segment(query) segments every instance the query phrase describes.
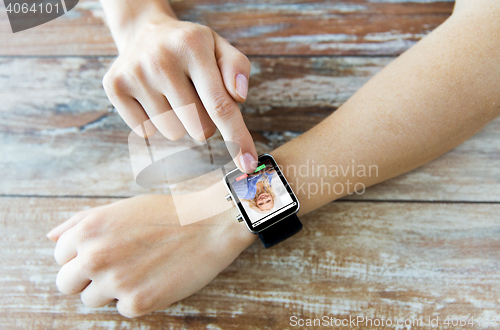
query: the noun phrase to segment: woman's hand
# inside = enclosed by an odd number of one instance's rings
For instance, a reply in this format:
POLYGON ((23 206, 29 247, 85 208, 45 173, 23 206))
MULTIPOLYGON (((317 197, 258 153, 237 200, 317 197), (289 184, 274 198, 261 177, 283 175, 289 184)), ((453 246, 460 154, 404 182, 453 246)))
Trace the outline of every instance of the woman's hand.
POLYGON ((153 135, 158 129, 167 139, 176 140, 184 136, 187 131, 193 138, 201 141, 213 135, 217 126, 225 140, 237 143, 241 149, 240 153, 233 156, 239 168, 249 173, 255 170, 257 153, 251 135, 246 127, 237 102, 244 102, 247 96, 250 63, 247 57, 208 27, 190 22, 180 21, 155 8, 129 19, 127 25, 115 29, 113 33, 119 52, 119 56, 104 77, 103 85, 108 97, 126 123, 139 135, 153 135), (191 104, 196 105, 196 114, 181 108, 191 104))
POLYGON ((117 308, 121 315, 135 317, 166 308, 171 304, 191 295, 205 286, 220 272, 225 268, 248 246, 255 240, 255 236, 234 220, 236 209, 232 208, 214 217, 186 226, 180 226, 176 214, 171 195, 147 195, 132 198, 78 213, 70 219, 52 230, 47 236, 57 242, 55 250, 55 259, 62 267, 58 274, 56 282, 60 291, 67 294, 81 293, 82 302, 89 307, 101 307, 118 298, 117 308))

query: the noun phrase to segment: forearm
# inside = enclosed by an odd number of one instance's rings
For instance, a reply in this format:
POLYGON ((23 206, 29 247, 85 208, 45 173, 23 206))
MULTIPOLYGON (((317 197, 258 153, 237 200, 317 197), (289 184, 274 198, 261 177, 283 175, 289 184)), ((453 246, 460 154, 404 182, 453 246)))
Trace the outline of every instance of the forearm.
MULTIPOLYGON (((448 151, 474 134, 500 113, 500 20, 500 3, 496 0, 472 0, 468 3, 457 0, 460 8, 453 17, 380 72, 334 113, 314 128, 272 152, 293 187, 301 205, 300 216, 346 194, 358 184, 369 186, 393 177, 417 167, 448 151), (377 166, 376 175, 359 175, 359 171, 345 170, 352 165, 377 166), (467 3, 475 4, 470 11, 467 3), (331 166, 344 169, 335 171, 331 166)), ((134 317, 164 309, 173 303, 185 298, 204 287, 234 260, 257 237, 236 220, 237 208, 223 198, 227 191, 221 179, 216 177, 218 183, 193 194, 140 196, 78 213, 50 232, 47 236, 57 242, 54 255, 62 267, 57 276, 56 283, 61 292, 71 294, 81 292, 82 301, 89 307, 101 307, 117 299, 116 307, 123 316, 134 317)), ((113 30, 118 34, 128 15, 136 15, 139 9, 134 1, 102 0, 113 30)), ((150 0, 147 7, 142 1, 140 6, 152 8, 163 3, 150 0)), ((198 29, 209 37, 214 35, 205 29, 198 29)), ((127 62, 119 71, 130 66, 127 62)))
POLYGON ((301 204, 300 216, 347 194, 347 182, 351 183, 351 194, 355 184, 360 183, 366 187, 402 174, 424 164, 455 147, 476 133, 490 121, 500 114, 500 67, 498 63, 500 44, 500 23, 493 19, 486 23, 484 17, 465 14, 451 18, 376 75, 335 112, 314 128, 272 152, 298 196, 301 204), (345 169, 345 175, 323 175, 324 170, 318 165, 326 165, 330 174, 331 165, 345 169), (358 174, 359 165, 366 167, 365 176, 358 174), (374 165, 379 170, 368 173, 369 165, 374 165), (354 164, 356 169, 353 176, 351 169, 354 164), (338 183, 344 186, 342 193, 338 183), (314 192, 323 186, 323 191, 314 192))
POLYGON ((160 15, 164 18, 170 17, 173 19, 178 19, 167 0, 143 0, 139 1, 135 0, 100 0, 100 1, 105 13, 108 25, 119 50, 119 52, 127 40, 127 39, 137 27, 145 21, 145 19, 150 19, 155 16, 160 15))

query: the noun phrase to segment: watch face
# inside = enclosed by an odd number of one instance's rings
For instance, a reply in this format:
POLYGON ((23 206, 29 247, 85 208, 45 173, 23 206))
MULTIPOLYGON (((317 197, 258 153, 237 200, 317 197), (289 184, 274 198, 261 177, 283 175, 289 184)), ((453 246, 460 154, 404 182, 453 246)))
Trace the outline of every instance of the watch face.
POLYGON ((259 163, 255 172, 251 174, 246 174, 237 169, 229 173, 225 177, 225 182, 241 214, 251 231, 258 232, 288 216, 298 211, 299 204, 297 199, 272 156, 266 154, 259 157, 259 163))

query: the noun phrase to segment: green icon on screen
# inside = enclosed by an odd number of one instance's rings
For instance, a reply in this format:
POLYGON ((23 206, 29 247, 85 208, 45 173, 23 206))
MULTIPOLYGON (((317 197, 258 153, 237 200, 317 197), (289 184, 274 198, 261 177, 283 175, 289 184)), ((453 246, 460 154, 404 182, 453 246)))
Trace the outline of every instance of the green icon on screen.
POLYGON ((262 165, 260 165, 260 166, 256 168, 255 172, 257 172, 265 168, 267 166, 264 164, 262 165))

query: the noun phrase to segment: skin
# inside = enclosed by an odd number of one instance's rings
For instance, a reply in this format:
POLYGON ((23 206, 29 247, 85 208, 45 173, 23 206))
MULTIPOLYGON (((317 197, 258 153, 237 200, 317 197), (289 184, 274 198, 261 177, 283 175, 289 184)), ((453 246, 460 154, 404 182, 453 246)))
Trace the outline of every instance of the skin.
POLYGON ((247 96, 250 63, 248 58, 208 27, 189 22, 180 21, 176 18, 167 1, 161 0, 138 1, 134 0, 101 0, 102 5, 106 13, 108 23, 119 52, 119 55, 103 79, 103 86, 109 99, 127 124, 140 136, 152 136, 158 129, 167 139, 176 140, 188 133, 195 139, 202 141, 214 134, 217 126, 225 140, 237 143, 241 149, 238 154, 232 155, 240 169, 249 174, 255 170, 257 156, 253 140, 243 121, 237 102, 244 102, 247 96), (180 108, 195 103, 198 116, 193 116, 180 108), (168 116, 159 116, 168 111, 172 113, 168 116))
MULTIPOLYGON (((305 187, 323 184, 362 184, 366 187, 402 174, 428 162, 458 145, 476 133, 500 114, 500 3, 496 0, 458 0, 453 15, 444 23, 376 75, 335 112, 315 127, 271 153, 283 169, 301 204, 299 217, 347 194, 347 188, 342 192, 329 191, 312 195, 305 187), (311 163, 344 166, 351 165, 354 159, 356 164, 378 165, 378 176, 355 177, 349 173, 344 177, 305 176, 293 170, 311 163)), ((116 298, 118 311, 124 316, 135 317, 161 309, 194 293, 207 284, 257 238, 235 219, 238 210, 224 199, 226 190, 222 182, 199 193, 210 202, 204 207, 219 211, 220 215, 186 226, 178 226, 171 196, 163 195, 140 196, 79 213, 50 232, 47 236, 56 242, 55 258, 62 266, 55 283, 63 293, 81 293, 84 304, 93 307, 103 306, 116 298)), ((196 194, 186 197, 185 206, 195 212, 202 212, 206 209, 191 202, 200 196, 196 194)))

